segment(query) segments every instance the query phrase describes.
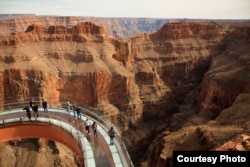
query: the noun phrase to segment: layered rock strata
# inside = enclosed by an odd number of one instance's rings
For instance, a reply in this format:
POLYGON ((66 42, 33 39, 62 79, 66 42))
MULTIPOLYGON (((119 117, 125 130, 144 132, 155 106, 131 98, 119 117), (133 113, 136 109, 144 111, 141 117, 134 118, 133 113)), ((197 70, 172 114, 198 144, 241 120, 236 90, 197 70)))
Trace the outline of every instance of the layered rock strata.
MULTIPOLYGON (((79 105, 93 107, 100 113, 108 117, 121 131, 134 161, 139 163, 145 152, 139 151, 144 147, 148 147, 150 143, 154 141, 147 153, 152 156, 147 159, 148 166, 160 166, 172 163, 169 154, 176 146, 165 149, 166 145, 170 145, 175 133, 158 134, 165 130, 171 131, 180 129, 187 126, 200 124, 217 117, 232 105, 238 95, 249 92, 249 27, 230 27, 212 22, 202 23, 195 23, 187 22, 166 24, 156 32, 151 34, 143 33, 127 40, 121 41, 108 37, 102 27, 90 22, 79 22, 73 26, 63 25, 48 25, 32 24, 24 30, 6 35, 0 39, 0 99, 2 104, 11 102, 15 100, 22 101, 31 97, 48 99, 49 106, 63 105, 69 99, 72 103, 76 101, 79 105), (130 136, 134 136, 133 141, 130 136)), ((223 137, 216 138, 214 134, 210 137, 210 133, 196 127, 191 128, 190 132, 199 144, 189 148, 204 149, 212 149, 220 144, 223 137)), ((235 131, 230 132, 230 138, 245 129, 235 127, 235 131)), ((222 122, 220 120, 217 126, 221 126, 222 122)), ((187 142, 193 139, 188 137, 187 142)), ((177 131, 175 135, 180 137, 177 131)))
MULTIPOLYGON (((6 15, 0 14, 0 27, 1 29, 0 36, 6 36, 6 34, 9 34, 14 31, 25 31, 30 24, 36 24, 46 26, 62 26, 70 28, 80 22, 93 22, 104 27, 106 31, 107 35, 115 39, 127 39, 138 34, 142 32, 151 33, 156 31, 166 23, 171 21, 168 19, 141 18, 114 18, 92 17, 88 17, 66 16, 37 16, 33 14, 27 15, 29 14, 23 15, 19 14, 15 15, 6 15)), ((170 20, 173 22, 178 22, 183 19, 176 20, 170 20)))
POLYGON ((157 166, 172 166, 172 150, 225 150, 229 149, 242 151, 248 149, 247 142, 244 140, 246 144, 242 145, 238 144, 238 140, 242 140, 242 136, 235 140, 238 135, 244 136, 249 135, 250 124, 249 121, 249 78, 250 74, 249 69, 250 52, 249 47, 250 31, 250 27, 241 27, 229 30, 221 41, 224 45, 224 49, 220 53, 213 56, 211 60, 211 64, 208 70, 205 74, 201 83, 197 88, 192 91, 187 95, 180 108, 179 113, 173 114, 168 130, 175 130, 174 134, 168 131, 162 134, 163 136, 158 138, 158 142, 151 144, 151 148, 148 154, 148 158, 144 166, 157 166), (208 128, 201 128, 196 125, 207 123, 205 121, 215 119, 215 121, 211 121, 207 124, 208 128), (196 128, 195 133, 197 134, 193 135, 193 131, 188 128, 196 128), (151 159, 151 155, 157 155, 161 155, 151 159), (175 138, 175 135, 180 135, 179 138, 175 138), (188 142, 188 146, 182 145, 188 142))
POLYGON ((170 109, 176 108, 176 104, 181 103, 188 92, 200 83, 204 74, 208 68, 212 56, 220 52, 224 49, 224 44, 220 42, 224 36, 224 32, 222 28, 215 24, 180 23, 168 24, 157 32, 151 35, 143 34, 135 37, 125 42, 120 42, 106 37, 104 33, 104 29, 89 22, 84 22, 70 28, 59 26, 52 26, 46 27, 39 25, 32 25, 27 28, 25 32, 15 32, 0 41, 2 53, 1 57, 4 68, 2 72, 4 89, 3 98, 5 102, 12 101, 10 99, 32 97, 43 97, 52 102, 60 102, 65 101, 69 98, 73 102, 77 102, 85 105, 94 106, 98 106, 99 110, 109 116, 119 125, 125 128, 130 124, 134 124, 141 119, 148 120, 154 118, 160 118, 166 116, 170 109))

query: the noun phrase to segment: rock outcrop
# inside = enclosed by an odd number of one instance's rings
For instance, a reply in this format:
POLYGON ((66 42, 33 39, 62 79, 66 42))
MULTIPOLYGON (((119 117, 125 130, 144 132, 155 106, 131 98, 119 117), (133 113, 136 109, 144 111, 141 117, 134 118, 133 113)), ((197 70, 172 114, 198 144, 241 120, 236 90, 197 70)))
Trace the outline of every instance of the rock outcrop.
POLYGON ((250 151, 250 136, 243 134, 242 134, 238 136, 229 141, 228 141, 221 146, 216 149, 218 151, 250 151))
POLYGON ((222 126, 215 123, 211 123, 207 125, 195 126, 191 126, 183 128, 175 132, 171 132, 167 131, 163 132, 151 145, 150 151, 147 154, 147 161, 145 161, 143 166, 152 167, 156 166, 159 167, 172 167, 173 152, 174 150, 191 151, 203 151, 214 150, 228 140, 228 138, 233 138, 238 135, 239 135, 243 132, 243 128, 232 126, 222 126))
POLYGON ((69 28, 62 26, 53 26, 45 27, 41 25, 39 25, 33 24, 28 27, 25 32, 13 32, 10 37, 3 38, 1 41, 0 45, 6 46, 11 45, 16 45, 28 43, 47 42, 60 42, 58 41, 67 42, 86 42, 86 37, 84 37, 84 35, 93 37, 92 41, 97 42, 102 42, 102 35, 104 35, 104 31, 103 27, 97 26, 94 24, 90 22, 82 22, 84 23, 79 23, 71 28, 69 28))

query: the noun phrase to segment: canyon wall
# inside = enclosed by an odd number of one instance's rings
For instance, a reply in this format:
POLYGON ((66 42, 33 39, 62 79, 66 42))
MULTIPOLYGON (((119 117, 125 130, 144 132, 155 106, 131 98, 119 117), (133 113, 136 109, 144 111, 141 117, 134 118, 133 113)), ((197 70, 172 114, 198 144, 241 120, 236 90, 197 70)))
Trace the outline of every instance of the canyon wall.
MULTIPOLYGON (((165 148, 170 143, 181 134, 186 136, 184 127, 197 125, 218 117, 218 121, 222 123, 219 118, 220 113, 233 105, 236 98, 244 93, 249 93, 250 88, 249 45, 250 26, 232 26, 232 23, 198 22, 186 22, 166 24, 156 32, 150 34, 142 33, 127 39, 119 40, 121 35, 111 38, 104 26, 89 21, 83 22, 82 18, 76 17, 45 17, 29 16, 31 17, 11 20, 1 20, 0 25, 6 28, 1 32, 0 45, 0 98, 1 104, 17 101, 22 101, 31 97, 38 99, 44 98, 48 100, 50 107, 63 106, 68 99, 82 106, 91 107, 108 118, 118 127, 122 134, 136 167, 142 160, 146 161, 147 166, 163 166, 167 164, 171 165, 171 157, 170 152, 177 147, 165 148), (173 134, 169 131, 178 131, 173 134), (10 30, 13 25, 15 30, 10 30), (159 155, 159 152, 166 152, 159 155), (146 152, 144 150, 149 147, 146 152)), ((203 138, 203 128, 206 132, 208 127, 202 127, 202 131, 196 127, 190 127, 190 136, 196 136, 196 140, 201 140, 197 135, 203 138)), ((212 148, 216 144, 203 144, 189 148, 208 149, 212 148)), ((178 141, 187 144, 192 138, 187 137, 187 141, 178 141)), ((242 130, 237 129, 231 133, 235 134, 242 130)))
POLYGON ((17 99, 25 99, 32 97, 46 98, 50 104, 61 102, 66 102, 68 98, 72 102, 76 102, 81 105, 96 106, 104 114, 109 117, 113 117, 114 121, 120 120, 121 126, 127 127, 126 122, 136 121, 141 118, 142 106, 142 102, 139 96, 138 87, 135 82, 134 75, 131 71, 127 70, 123 64, 112 57, 116 54, 123 54, 122 51, 118 52, 116 46, 112 42, 113 40, 108 38, 104 33, 104 29, 101 27, 89 22, 84 22, 70 28, 59 26, 53 26, 45 27, 41 25, 30 25, 25 32, 13 32, 8 36, 1 39, 1 62, 4 68, 1 72, 3 89, 2 87, 3 94, 1 94, 2 103, 7 103, 17 99), (129 121, 124 121, 129 116, 129 121), (125 114, 119 111, 125 111, 125 114), (120 118, 116 119, 119 114, 120 118))
POLYGON ((37 24, 45 26, 62 26, 70 28, 80 22, 92 22, 105 28, 107 35, 115 39, 127 39, 138 34, 143 32, 148 33, 152 33, 156 31, 160 28, 165 24, 169 22, 178 22, 184 19, 174 19, 176 20, 171 19, 143 18, 112 18, 92 17, 88 17, 66 16, 39 16, 32 14, 22 14, 10 15, 0 14, 0 26, 1 30, 0 35, 4 36, 14 31, 25 31, 30 24, 37 24))
POLYGON ((250 93, 250 75, 249 71, 250 55, 249 45, 250 35, 250 27, 241 27, 234 30, 224 38, 225 50, 219 55, 213 58, 210 69, 206 74, 202 83, 201 91, 198 102, 201 102, 200 111, 201 115, 210 118, 216 118, 223 109, 230 107, 235 100, 238 95, 244 93, 250 93))
POLYGON ((187 93, 199 84, 203 78, 204 74, 209 67, 212 56, 216 55, 224 49, 224 45, 221 41, 225 34, 221 27, 213 23, 206 24, 190 23, 173 23, 165 26, 154 34, 142 34, 122 42, 107 37, 104 32, 104 28, 96 25, 90 22, 81 22, 70 28, 62 26, 46 26, 33 24, 28 27, 25 32, 14 32, 0 41, 1 49, 1 58, 4 68, 2 72, 4 92, 1 98, 4 99, 5 103, 17 98, 24 99, 31 97, 36 97, 45 98, 52 102, 62 102, 68 100, 90 106, 97 106, 97 109, 107 116, 112 118, 115 123, 126 129, 137 122, 165 117, 173 110, 178 110, 178 105, 182 103, 187 93))
POLYGON ((228 30, 228 31, 220 43, 224 45, 222 52, 212 56, 209 67, 203 78, 201 83, 187 95, 182 104, 178 113, 173 114, 169 124, 155 140, 151 145, 147 154, 147 160, 143 163, 142 167, 150 167, 157 166, 162 167, 172 167, 172 151, 177 150, 213 150, 217 149, 246 150, 246 149, 237 145, 237 141, 232 140, 239 135, 244 136, 250 132, 249 111, 249 99, 250 91, 249 87, 250 81, 250 72, 249 68, 250 60, 250 26, 244 26, 228 30))

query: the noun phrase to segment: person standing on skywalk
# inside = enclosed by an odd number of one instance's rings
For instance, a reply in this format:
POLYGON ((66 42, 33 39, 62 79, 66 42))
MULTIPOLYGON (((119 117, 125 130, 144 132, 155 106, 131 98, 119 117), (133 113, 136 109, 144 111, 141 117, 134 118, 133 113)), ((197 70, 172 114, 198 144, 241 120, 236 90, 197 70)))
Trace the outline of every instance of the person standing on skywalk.
POLYGON ((68 99, 66 103, 67 111, 69 114, 70 112, 71 104, 68 99))
POLYGON ((116 133, 113 127, 111 127, 108 132, 108 134, 110 138, 110 145, 114 145, 114 140, 116 133))

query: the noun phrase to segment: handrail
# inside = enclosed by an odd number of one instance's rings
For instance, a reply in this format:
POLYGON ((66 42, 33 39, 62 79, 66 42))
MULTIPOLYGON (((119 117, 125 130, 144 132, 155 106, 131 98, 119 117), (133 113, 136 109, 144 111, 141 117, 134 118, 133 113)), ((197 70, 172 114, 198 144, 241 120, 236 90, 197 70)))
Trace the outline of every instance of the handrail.
MULTIPOLYGON (((89 109, 82 107, 81 106, 82 112, 82 113, 86 115, 91 118, 94 118, 104 126, 107 131, 112 125, 114 129, 115 129, 117 133, 116 137, 116 141, 120 144, 118 144, 119 148, 118 147, 119 155, 122 155, 123 163, 125 163, 124 165, 131 167, 134 167, 133 163, 128 152, 124 142, 122 139, 119 129, 116 127, 115 126, 112 122, 99 112, 94 110, 95 109, 89 109)), ((3 108, 7 109, 6 106, 8 106, 8 110, 11 111, 11 109, 18 108, 18 107, 21 108, 25 106, 29 105, 29 101, 32 98, 29 98, 24 101, 14 102, 0 105, 0 112, 3 108)), ((66 106, 66 101, 64 102, 49 102, 48 101, 50 109, 53 106, 57 107, 62 109, 65 104, 66 106)), ((43 98, 33 98, 35 99, 39 99, 34 102, 37 103, 41 104, 41 99, 43 98)), ((39 106, 41 106, 40 104, 39 106)))
POLYGON ((102 115, 103 116, 98 115, 95 113, 94 113, 87 109, 82 108, 82 109, 86 115, 91 116, 95 116, 100 123, 103 123, 101 124, 105 126, 106 131, 112 126, 116 131, 116 141, 118 141, 119 145, 117 146, 120 146, 118 150, 120 155, 123 155, 123 159, 124 161, 124 157, 126 162, 127 162, 126 166, 134 167, 133 163, 126 148, 125 143, 123 141, 119 131, 118 130, 112 123, 112 122, 108 121, 110 120, 106 118, 106 117, 102 115))

